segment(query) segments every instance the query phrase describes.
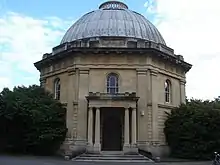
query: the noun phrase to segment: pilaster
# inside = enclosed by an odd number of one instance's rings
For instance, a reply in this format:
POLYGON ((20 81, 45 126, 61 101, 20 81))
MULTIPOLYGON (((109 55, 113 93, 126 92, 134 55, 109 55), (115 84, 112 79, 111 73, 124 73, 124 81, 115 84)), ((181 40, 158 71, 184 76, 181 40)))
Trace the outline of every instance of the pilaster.
POLYGON ((46 83, 46 78, 40 78, 40 85, 43 89, 45 87, 46 83))
POLYGON ((73 102, 73 138, 76 139, 77 137, 77 130, 78 116, 78 102, 73 102))
POLYGON ((186 99, 185 86, 186 82, 185 79, 181 79, 180 82, 180 99, 181 103, 185 104, 186 103, 186 99))
POLYGON ((137 69, 137 96, 140 97, 138 101, 137 118, 137 142, 146 141, 148 138, 147 134, 148 130, 146 127, 148 121, 147 108, 147 98, 148 100, 147 93, 148 82, 147 79, 147 70, 145 69, 137 69))
POLYGON ((78 108, 77 125, 77 140, 86 141, 87 141, 87 122, 85 122, 85 119, 87 119, 87 103, 86 96, 88 95, 89 91, 89 69, 80 69, 78 70, 79 74, 78 79, 78 83, 77 85, 79 90, 78 93, 78 108))
POLYGON ((67 100, 68 98, 67 105, 67 122, 66 120, 67 124, 68 132, 67 137, 71 138, 72 140, 74 137, 74 107, 73 102, 74 96, 73 94, 75 90, 74 85, 75 74, 75 70, 73 68, 72 70, 68 70, 68 84, 67 82, 68 86, 68 95, 67 100))
POLYGON ((150 71, 151 79, 151 97, 152 111, 151 116, 152 114, 152 141, 158 141, 159 139, 158 121, 158 71, 156 70, 151 69, 150 71))
POLYGON ((146 127, 148 131, 146 132, 147 134, 147 138, 149 142, 151 138, 152 140, 152 131, 153 133, 152 126, 152 101, 151 82, 152 84, 151 79, 151 73, 150 69, 148 70, 147 71, 147 99, 146 97, 147 103, 147 112, 146 114, 147 118, 146 122, 147 120, 147 127, 146 127))

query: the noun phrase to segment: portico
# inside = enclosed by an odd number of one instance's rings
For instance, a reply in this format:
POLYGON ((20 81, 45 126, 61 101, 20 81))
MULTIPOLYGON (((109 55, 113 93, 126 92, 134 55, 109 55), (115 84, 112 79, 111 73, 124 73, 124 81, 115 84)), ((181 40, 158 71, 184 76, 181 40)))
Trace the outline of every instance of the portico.
POLYGON ((88 101, 88 127, 87 131, 88 147, 88 152, 114 151, 133 152, 137 151, 137 146, 136 142, 137 136, 137 106, 138 97, 136 97, 136 93, 122 93, 112 94, 102 93, 96 92, 98 93, 89 93, 89 96, 86 97, 88 101))

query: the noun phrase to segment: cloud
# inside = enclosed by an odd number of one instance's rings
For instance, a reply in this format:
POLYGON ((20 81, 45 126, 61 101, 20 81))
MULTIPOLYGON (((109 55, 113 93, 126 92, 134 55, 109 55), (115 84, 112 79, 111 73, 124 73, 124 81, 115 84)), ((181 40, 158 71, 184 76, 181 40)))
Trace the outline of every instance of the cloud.
POLYGON ((27 85, 37 83, 39 79, 39 73, 34 66, 33 63, 41 59, 43 54, 51 51, 54 46, 58 45, 67 28, 72 24, 72 20, 62 20, 56 17, 50 17, 39 19, 34 18, 24 15, 17 13, 12 12, 8 12, 1 16, 0 17, 0 90, 4 87, 11 87, 19 85, 27 85))
MULTIPOLYGON (((193 67, 187 75, 187 82, 186 91, 188 97, 202 98, 203 99, 207 98, 211 99, 220 95, 220 77, 218 73, 220 69, 219 63, 220 59, 219 39, 220 37, 220 22, 219 18, 220 12, 220 0, 212 0, 208 1, 202 0, 149 0, 144 4, 147 9, 147 15, 152 16, 154 22, 165 39, 168 46, 174 49, 176 54, 182 54, 187 62, 193 64, 193 67)), ((47 52, 51 52, 52 47, 58 45, 67 28, 74 22, 70 19, 66 19, 64 20, 56 17, 36 18, 17 13, 9 12, 0 13, 0 89, 7 86, 11 87, 22 84, 27 85, 38 82, 39 77, 39 73, 32 64, 41 59, 42 55, 47 52)))
MULTIPOLYGON (((156 25, 159 30, 162 34, 166 42, 169 47, 174 48, 176 54, 182 54, 187 62, 193 64, 193 68, 187 73, 186 93, 189 98, 193 97, 203 99, 212 99, 220 95, 220 77, 218 73, 220 70, 220 64, 219 66, 220 58, 219 40, 220 36, 220 22, 219 18, 220 14, 220 0, 212 0, 208 1, 202 0, 157 0, 155 4, 151 4, 150 12, 156 15, 156 25)), ((149 8, 148 2, 144 5, 149 8)))

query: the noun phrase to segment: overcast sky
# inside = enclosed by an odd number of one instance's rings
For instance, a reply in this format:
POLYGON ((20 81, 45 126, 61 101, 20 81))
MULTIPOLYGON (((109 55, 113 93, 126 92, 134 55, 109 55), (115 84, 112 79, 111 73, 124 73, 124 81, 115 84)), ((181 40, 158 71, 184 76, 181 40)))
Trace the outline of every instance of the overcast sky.
MULTIPOLYGON (((12 87, 16 85, 22 85, 39 84, 39 73, 32 64, 41 59, 42 55, 47 52, 51 52, 52 48, 60 43, 62 37, 67 29, 71 25, 84 14, 89 11, 97 9, 99 5, 104 1, 100 0, 64 0, 66 1, 54 0, 0 0, 0 90, 4 87, 12 87)), ((193 64, 193 68, 187 74, 186 94, 188 98, 212 99, 220 95, 220 63, 220 18, 220 0, 211 0, 207 1, 203 0, 123 0, 131 9, 140 13, 150 20, 159 30, 164 38, 168 46, 174 49, 176 54, 181 54, 187 62, 193 64)))

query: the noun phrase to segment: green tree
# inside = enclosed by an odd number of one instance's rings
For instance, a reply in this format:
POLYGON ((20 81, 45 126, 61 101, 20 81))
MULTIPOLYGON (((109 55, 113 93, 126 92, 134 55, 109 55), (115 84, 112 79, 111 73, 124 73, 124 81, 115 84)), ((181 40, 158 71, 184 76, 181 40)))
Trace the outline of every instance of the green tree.
POLYGON ((192 159, 210 159, 213 155, 213 151, 220 151, 220 102, 218 98, 213 101, 192 100, 187 100, 186 105, 182 105, 179 107, 172 110, 168 115, 167 121, 166 119, 165 124, 164 132, 169 146, 171 150, 171 155, 176 157, 192 159))
POLYGON ((52 98, 51 94, 47 92, 41 87, 36 85, 33 85, 28 87, 15 87, 12 92, 7 88, 3 89, 3 90, 0 94, 0 139, 5 143, 1 147, 2 150, 6 151, 23 153, 46 154, 52 154, 58 149, 65 138, 67 130, 66 125, 66 110, 64 106, 60 103, 52 98))

